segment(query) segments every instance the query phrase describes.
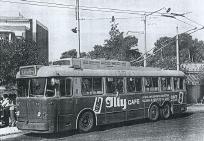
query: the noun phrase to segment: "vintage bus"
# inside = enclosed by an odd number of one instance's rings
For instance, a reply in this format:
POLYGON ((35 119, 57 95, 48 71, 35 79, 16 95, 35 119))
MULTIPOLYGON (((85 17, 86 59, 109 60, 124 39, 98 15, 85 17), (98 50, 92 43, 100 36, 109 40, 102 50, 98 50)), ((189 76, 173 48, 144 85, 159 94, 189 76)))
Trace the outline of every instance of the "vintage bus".
POLYGON ((66 130, 77 129, 82 132, 87 132, 92 130, 95 126, 138 119, 147 118, 153 121, 160 119, 168 119, 172 114, 185 112, 187 108, 185 78, 184 73, 180 71, 166 70, 155 68, 132 67, 128 62, 120 61, 97 60, 81 59, 67 59, 64 66, 61 61, 59 66, 56 61, 55 65, 45 66, 36 66, 38 65, 20 67, 20 69, 17 75, 17 87, 18 91, 17 104, 17 127, 21 130, 28 130, 34 132, 43 132, 47 133, 64 131, 66 130))

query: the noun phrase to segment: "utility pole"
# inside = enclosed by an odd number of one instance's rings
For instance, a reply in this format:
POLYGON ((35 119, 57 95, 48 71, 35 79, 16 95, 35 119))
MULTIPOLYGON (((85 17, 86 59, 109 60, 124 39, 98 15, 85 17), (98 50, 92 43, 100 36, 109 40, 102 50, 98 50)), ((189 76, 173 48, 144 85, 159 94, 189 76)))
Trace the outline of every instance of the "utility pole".
POLYGON ((176 33, 176 52, 177 64, 176 62, 177 66, 177 71, 179 71, 179 50, 178 37, 178 25, 176 28, 177 35, 176 33))
POLYGON ((146 60, 147 59, 146 56, 147 50, 146 43, 147 45, 146 31, 146 19, 147 15, 145 15, 144 18, 144 67, 148 66, 147 65, 146 60))
POLYGON ((79 16, 80 18, 79 7, 79 0, 76 0, 76 17, 77 23, 77 27, 78 31, 77 29, 78 33, 77 31, 78 35, 78 52, 77 57, 80 58, 80 45, 81 47, 80 38, 80 20, 79 16))

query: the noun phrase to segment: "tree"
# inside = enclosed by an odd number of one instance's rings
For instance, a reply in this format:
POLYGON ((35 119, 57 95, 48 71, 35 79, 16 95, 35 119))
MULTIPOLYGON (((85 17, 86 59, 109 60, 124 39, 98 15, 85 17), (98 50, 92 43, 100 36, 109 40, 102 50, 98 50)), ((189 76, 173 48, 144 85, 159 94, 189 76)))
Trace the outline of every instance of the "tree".
POLYGON ((137 46, 138 40, 135 36, 128 36, 124 37, 123 32, 120 32, 118 28, 118 23, 115 23, 115 20, 113 20, 111 25, 111 29, 109 32, 110 38, 105 40, 104 43, 104 45, 96 45, 94 46, 94 50, 89 52, 90 57, 94 59, 100 58, 111 59, 127 61, 129 61, 137 59, 141 54, 138 49, 132 50, 130 49, 133 47, 137 46))
MULTIPOLYGON (((153 51, 153 58, 152 56, 149 65, 163 68, 174 69, 176 68, 176 38, 166 37, 162 37, 160 38, 155 43, 155 48, 153 51)), ((193 39, 191 38, 193 37, 188 34, 184 33, 184 34, 179 35, 179 54, 180 64, 186 62, 202 62, 202 61, 204 58, 204 54, 202 53, 204 50, 204 45, 203 41, 198 41, 198 39, 193 39)))
MULTIPOLYGON (((60 59, 67 58, 77 58, 77 53, 76 49, 71 49, 71 50, 63 52, 61 55, 60 59)), ((80 58, 84 58, 88 56, 89 55, 85 52, 81 52, 80 54, 80 58)))
POLYGON ((35 42, 34 41, 30 41, 22 40, 18 39, 18 40, 12 42, 4 41, 0 41, 0 79, 3 79, 7 84, 15 81, 15 76, 20 66, 40 64, 40 60, 38 58, 38 48, 35 42))
POLYGON ((72 49, 68 51, 62 53, 60 59, 67 58, 77 58, 77 53, 76 49, 72 49))

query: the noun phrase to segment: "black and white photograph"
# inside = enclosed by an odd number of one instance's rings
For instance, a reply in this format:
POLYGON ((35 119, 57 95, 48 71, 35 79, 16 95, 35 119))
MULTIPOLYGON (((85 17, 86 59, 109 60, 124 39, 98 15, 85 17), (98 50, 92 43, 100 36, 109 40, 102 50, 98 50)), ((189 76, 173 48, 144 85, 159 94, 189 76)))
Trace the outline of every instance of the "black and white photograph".
POLYGON ((204 1, 200 0, 0 0, 0 140, 5 141, 123 141, 204 141, 204 10, 204 1))

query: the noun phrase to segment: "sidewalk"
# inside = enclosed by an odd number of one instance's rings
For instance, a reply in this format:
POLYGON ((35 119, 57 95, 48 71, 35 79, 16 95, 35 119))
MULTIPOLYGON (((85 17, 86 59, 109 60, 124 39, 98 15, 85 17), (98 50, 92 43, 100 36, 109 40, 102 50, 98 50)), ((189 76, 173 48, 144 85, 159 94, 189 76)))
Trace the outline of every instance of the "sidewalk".
POLYGON ((11 134, 15 134, 23 132, 19 130, 18 131, 17 127, 3 127, 5 128, 0 128, 0 137, 3 136, 10 135, 11 134))
MULTIPOLYGON (((3 136, 14 134, 17 134, 22 132, 22 131, 17 129, 17 127, 3 127, 5 128, 0 128, 0 137, 3 136)), ((194 112, 192 113, 199 112, 204 112, 204 104, 194 104, 189 106, 188 105, 187 112, 194 112)))
POLYGON ((204 112, 204 104, 194 104, 187 107, 187 112, 204 112))

